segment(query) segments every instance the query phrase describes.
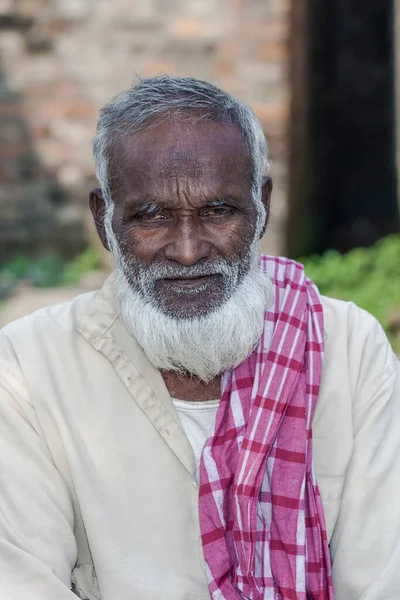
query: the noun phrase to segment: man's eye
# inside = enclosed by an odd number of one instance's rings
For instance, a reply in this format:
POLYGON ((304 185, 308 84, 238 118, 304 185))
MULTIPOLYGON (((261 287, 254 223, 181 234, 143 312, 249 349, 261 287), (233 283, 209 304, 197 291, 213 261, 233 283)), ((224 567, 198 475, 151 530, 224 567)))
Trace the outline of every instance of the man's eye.
POLYGON ((233 213, 231 207, 227 206, 218 206, 216 207, 208 207, 201 212, 201 216, 208 217, 221 217, 226 216, 233 213))
POLYGON ((165 219, 168 218, 168 214, 164 211, 158 211, 156 212, 146 212, 137 214, 135 218, 139 221, 150 222, 160 221, 165 219))

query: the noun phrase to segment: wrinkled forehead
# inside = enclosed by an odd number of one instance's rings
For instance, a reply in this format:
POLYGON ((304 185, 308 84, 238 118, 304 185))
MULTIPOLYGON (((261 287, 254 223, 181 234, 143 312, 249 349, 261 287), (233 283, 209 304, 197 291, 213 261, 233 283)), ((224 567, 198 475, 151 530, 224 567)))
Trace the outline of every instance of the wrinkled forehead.
POLYGON ((124 188, 141 187, 174 178, 191 180, 219 187, 228 185, 238 187, 244 191, 250 189, 251 184, 252 166, 250 155, 245 141, 238 127, 234 125, 211 122, 199 122, 194 125, 186 122, 176 122, 165 125, 159 125, 131 135, 121 136, 115 139, 111 166, 113 187, 124 188))

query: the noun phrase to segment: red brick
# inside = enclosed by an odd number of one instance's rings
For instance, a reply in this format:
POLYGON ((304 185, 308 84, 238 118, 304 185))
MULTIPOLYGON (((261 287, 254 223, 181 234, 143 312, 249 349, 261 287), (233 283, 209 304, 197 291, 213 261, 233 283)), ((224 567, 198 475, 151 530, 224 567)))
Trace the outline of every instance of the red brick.
POLYGON ((147 77, 151 77, 163 73, 171 75, 177 75, 178 71, 176 67, 173 63, 166 61, 160 60, 156 60, 148 63, 146 65, 141 71, 141 75, 147 77))
POLYGON ((236 57, 238 53, 238 40, 226 39, 222 39, 218 46, 217 50, 218 54, 221 58, 232 59, 236 57))
POLYGON ((215 73, 218 77, 230 76, 233 76, 235 72, 235 63, 231 60, 221 59, 217 61, 214 71, 215 73))
POLYGON ((262 123, 274 122, 278 122, 282 123, 287 121, 289 114, 289 110, 288 106, 284 103, 274 104, 265 104, 253 103, 252 106, 253 109, 262 123))
POLYGON ((201 29, 202 23, 200 20, 188 18, 178 18, 173 23, 172 30, 172 34, 177 37, 186 39, 201 34, 201 29))
POLYGON ((76 118, 84 118, 96 116, 98 113, 98 109, 94 104, 84 101, 76 101, 75 103, 58 101, 53 100, 43 104, 42 109, 44 115, 49 118, 65 117, 76 118))
POLYGON ((286 44, 284 43, 264 41, 261 41, 256 44, 254 55, 255 53, 255 58, 259 60, 272 61, 282 60, 286 58, 288 53, 286 44))

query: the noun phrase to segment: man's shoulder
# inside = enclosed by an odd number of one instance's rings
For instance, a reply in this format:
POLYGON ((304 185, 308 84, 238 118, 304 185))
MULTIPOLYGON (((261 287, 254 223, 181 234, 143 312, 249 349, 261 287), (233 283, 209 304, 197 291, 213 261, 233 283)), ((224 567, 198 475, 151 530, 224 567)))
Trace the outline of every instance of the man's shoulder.
POLYGON ((340 335, 344 335, 349 343, 353 341, 359 343, 364 339, 375 340, 380 343, 388 343, 387 337, 377 319, 367 311, 350 301, 345 301, 325 296, 321 296, 323 310, 325 335, 326 339, 338 338, 340 335))
POLYGON ((363 381, 369 381, 371 388, 383 378, 390 375, 394 371, 397 361, 388 339, 383 329, 375 317, 352 302, 347 302, 323 296, 322 300, 324 319, 325 346, 324 367, 325 375, 327 370, 336 373, 338 377, 344 380, 347 376, 352 382, 352 388, 358 387, 363 381))
POLYGON ((345 327, 351 330, 353 328, 355 321, 360 320, 368 326, 376 322, 376 319, 369 313, 351 301, 346 301, 322 295, 321 300, 323 308, 324 324, 326 331, 339 326, 341 329, 345 327))
POLYGON ((39 336, 66 333, 75 331, 78 324, 83 315, 88 311, 95 301, 98 291, 80 294, 69 300, 58 304, 44 307, 9 323, 0 330, 0 339, 8 339, 16 343, 22 343, 26 342, 27 337, 41 335, 39 336))

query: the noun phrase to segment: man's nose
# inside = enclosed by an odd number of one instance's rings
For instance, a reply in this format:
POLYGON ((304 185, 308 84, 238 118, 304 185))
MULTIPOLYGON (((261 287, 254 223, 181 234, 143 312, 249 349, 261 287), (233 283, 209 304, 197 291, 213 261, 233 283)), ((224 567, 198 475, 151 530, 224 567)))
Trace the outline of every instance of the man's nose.
POLYGON ((210 244, 202 237, 201 227, 197 226, 190 217, 181 219, 170 233, 171 238, 164 250, 165 257, 170 260, 174 260, 186 266, 192 266, 202 259, 208 257, 210 250, 210 244))

